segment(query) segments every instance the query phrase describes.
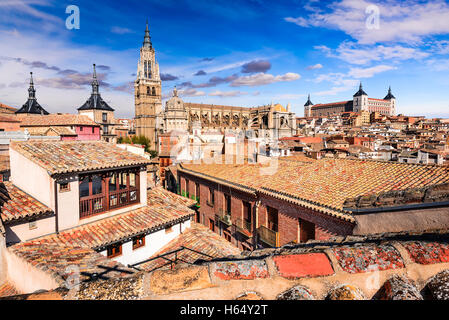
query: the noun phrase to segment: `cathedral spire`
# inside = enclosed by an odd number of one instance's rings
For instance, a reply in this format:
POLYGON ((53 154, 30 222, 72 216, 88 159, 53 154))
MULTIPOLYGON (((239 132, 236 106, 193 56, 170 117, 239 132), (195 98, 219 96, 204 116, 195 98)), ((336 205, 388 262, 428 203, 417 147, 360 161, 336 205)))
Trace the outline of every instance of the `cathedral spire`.
POLYGON ((92 94, 99 94, 99 83, 97 79, 96 69, 96 65, 94 63, 93 65, 93 73, 92 90, 92 94))
POLYGON ((146 26, 144 39, 143 46, 145 48, 152 48, 151 38, 150 36, 148 24, 148 19, 146 22, 146 26))
POLYGON ((29 99, 36 99, 35 95, 36 91, 34 87, 33 77, 33 73, 31 71, 30 73, 30 86, 28 90, 29 94, 29 99))
POLYGON ((173 96, 175 97, 178 97, 178 93, 177 88, 175 85, 173 92, 173 96))

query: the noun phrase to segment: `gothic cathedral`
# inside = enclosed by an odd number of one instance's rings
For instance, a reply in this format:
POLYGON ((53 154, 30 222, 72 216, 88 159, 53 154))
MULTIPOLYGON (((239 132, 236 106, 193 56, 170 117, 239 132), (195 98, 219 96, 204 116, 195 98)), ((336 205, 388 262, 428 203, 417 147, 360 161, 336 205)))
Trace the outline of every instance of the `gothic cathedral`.
POLYGON ((155 51, 152 45, 147 21, 146 27, 144 41, 140 51, 140 58, 137 71, 137 78, 134 84, 135 90, 135 106, 136 136, 142 135, 146 137, 150 140, 150 148, 157 151, 157 146, 158 134, 157 129, 159 116, 162 111, 161 86, 159 67, 155 57, 155 51))

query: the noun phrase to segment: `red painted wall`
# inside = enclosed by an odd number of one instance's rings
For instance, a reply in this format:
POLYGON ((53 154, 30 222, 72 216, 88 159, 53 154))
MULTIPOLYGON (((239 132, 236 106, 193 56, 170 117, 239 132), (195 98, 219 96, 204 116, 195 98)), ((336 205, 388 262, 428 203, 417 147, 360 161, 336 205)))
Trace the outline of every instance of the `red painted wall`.
POLYGON ((100 132, 100 127, 98 126, 92 127, 94 126, 76 126, 75 129, 76 134, 77 132, 77 136, 74 140, 80 140, 84 141, 91 140, 100 140, 101 137, 100 132))

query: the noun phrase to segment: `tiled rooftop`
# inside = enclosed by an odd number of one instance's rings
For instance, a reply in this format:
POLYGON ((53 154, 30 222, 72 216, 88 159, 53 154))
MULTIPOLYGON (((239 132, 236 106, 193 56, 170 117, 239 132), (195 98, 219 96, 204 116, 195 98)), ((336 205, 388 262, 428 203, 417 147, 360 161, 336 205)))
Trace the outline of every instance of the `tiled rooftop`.
MULTIPOLYGON (((206 227, 198 223, 192 222, 190 227, 155 254, 152 256, 154 257, 185 247, 206 254, 204 255, 186 249, 177 253, 177 258, 188 263, 193 263, 199 259, 206 260, 213 258, 219 258, 239 254, 240 250, 222 237, 216 233, 211 231, 206 227)), ((160 258, 137 266, 140 270, 151 271, 161 267, 168 262, 167 260, 160 258)), ((166 258, 174 260, 174 254, 170 254, 166 258)), ((169 265, 163 268, 169 268, 169 265)))
POLYGON ((46 206, 17 187, 10 182, 0 182, 0 211, 1 219, 4 223, 19 219, 53 213, 52 209, 46 206))
POLYGON ((10 159, 9 155, 0 155, 0 172, 2 172, 10 170, 10 159))
POLYGON ((21 122, 21 127, 36 126, 70 126, 77 125, 98 126, 95 122, 87 116, 83 115, 69 114, 49 114, 51 115, 35 116, 30 116, 26 115, 17 117, 21 122))
POLYGON ((16 151, 45 169, 52 175, 60 173, 79 172, 138 165, 145 165, 150 163, 150 160, 121 149, 111 144, 100 141, 28 141, 26 142, 11 142, 10 148, 16 151))
POLYGON ((0 298, 3 297, 13 296, 19 294, 19 293, 10 283, 6 282, 1 285, 0 286, 0 298))
POLYGON ((209 179, 216 179, 229 182, 280 198, 300 204, 313 209, 352 221, 352 216, 342 209, 346 199, 364 195, 378 194, 382 192, 425 187, 449 182, 449 167, 368 161, 341 159, 323 159, 309 162, 299 161, 287 161, 280 158, 276 162, 265 164, 244 164, 240 165, 226 164, 204 164, 200 165, 192 164, 182 164, 181 169, 185 168, 195 175, 204 175, 209 179))
POLYGON ((149 202, 147 206, 121 214, 100 220, 63 231, 58 234, 54 234, 29 241, 35 244, 63 244, 71 246, 82 246, 90 248, 98 248, 142 233, 161 228, 165 225, 189 218, 190 216, 194 215, 194 211, 187 208, 179 203, 168 202, 165 194, 161 194, 159 187, 157 190, 152 190, 148 191, 149 202))
POLYGON ((56 135, 63 136, 77 136, 76 132, 67 127, 56 127, 51 126, 47 127, 28 127, 27 130, 30 134, 32 136, 48 136, 53 134, 55 137, 56 135))
POLYGON ((167 190, 161 187, 156 187, 148 192, 148 205, 163 205, 168 202, 179 205, 183 206, 190 207, 196 204, 196 200, 191 199, 178 195, 167 190))
POLYGON ((133 236, 161 228, 167 225, 190 218, 195 213, 182 204, 182 200, 175 201, 176 198, 183 198, 174 194, 173 202, 167 200, 167 195, 158 188, 148 191, 149 205, 138 209, 59 232, 59 234, 53 234, 11 246, 9 250, 22 257, 30 263, 45 270, 49 270, 59 282, 67 276, 66 266, 75 265, 81 268, 81 271, 88 273, 102 273, 105 267, 109 268, 116 267, 125 272, 113 271, 107 276, 111 277, 127 275, 130 270, 119 264, 93 251, 116 242, 129 238, 133 236))

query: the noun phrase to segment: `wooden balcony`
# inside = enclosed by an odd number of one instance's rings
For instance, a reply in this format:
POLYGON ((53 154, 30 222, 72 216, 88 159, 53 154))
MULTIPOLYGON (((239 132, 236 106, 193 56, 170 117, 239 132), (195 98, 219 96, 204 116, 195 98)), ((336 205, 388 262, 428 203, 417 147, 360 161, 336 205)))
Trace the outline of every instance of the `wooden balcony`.
POLYGON ((84 196, 80 197, 79 202, 79 211, 80 219, 86 218, 112 210, 136 204, 140 202, 139 178, 138 169, 134 171, 117 171, 108 173, 101 175, 86 175, 80 179, 80 194, 84 191, 84 196), (122 175, 121 180, 122 183, 119 183, 118 174, 122 175), (94 177, 96 184, 94 189, 93 182, 94 177), (132 182, 130 175, 132 175, 132 182), (98 194, 92 194, 96 192, 98 194))
POLYGON ((234 221, 235 230, 241 234, 245 236, 250 237, 252 236, 252 224, 251 222, 246 220, 247 219, 238 219, 234 221))
POLYGON ((259 237, 259 240, 272 247, 279 247, 279 233, 264 226, 260 226, 257 230, 257 233, 259 237))
POLYGON ((106 199, 104 195, 100 194, 101 195, 91 196, 86 198, 80 199, 80 218, 85 218, 106 211, 106 199))

